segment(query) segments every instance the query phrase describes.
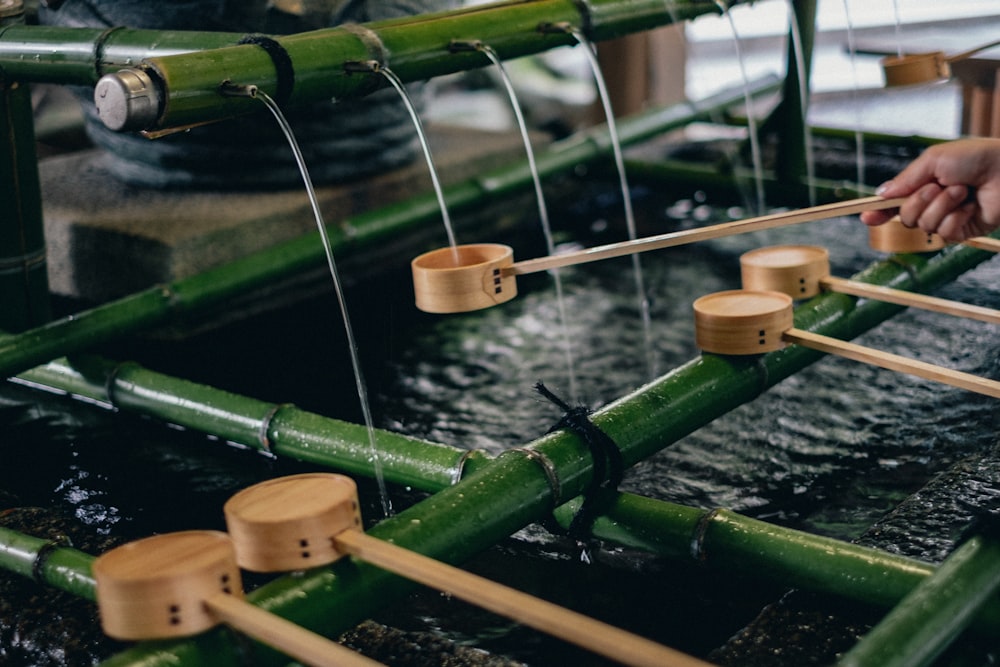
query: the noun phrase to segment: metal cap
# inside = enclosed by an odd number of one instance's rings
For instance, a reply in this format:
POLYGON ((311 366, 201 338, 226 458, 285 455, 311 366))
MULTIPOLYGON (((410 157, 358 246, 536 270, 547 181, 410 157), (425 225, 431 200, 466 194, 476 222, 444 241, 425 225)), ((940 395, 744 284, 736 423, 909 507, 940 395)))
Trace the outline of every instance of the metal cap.
POLYGON ((101 77, 95 86, 94 99, 98 114, 105 126, 114 131, 124 131, 143 130, 152 126, 158 118, 160 105, 158 92, 150 76, 141 69, 129 68, 101 77))

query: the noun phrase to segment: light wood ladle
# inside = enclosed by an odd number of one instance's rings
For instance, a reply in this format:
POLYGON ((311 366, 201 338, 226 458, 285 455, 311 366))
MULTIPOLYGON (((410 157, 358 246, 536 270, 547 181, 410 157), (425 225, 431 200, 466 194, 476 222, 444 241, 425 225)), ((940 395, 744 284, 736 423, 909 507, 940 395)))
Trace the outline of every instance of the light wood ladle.
POLYGON ((1000 45, 1000 39, 950 56, 941 51, 936 51, 898 56, 889 56, 882 59, 882 65, 886 83, 888 87, 927 83, 951 77, 951 63, 966 59, 984 50, 1000 45))
POLYGON ((580 251, 543 257, 514 263, 512 248, 499 244, 462 245, 437 249, 416 257, 411 264, 417 308, 426 312, 437 313, 467 312, 496 305, 510 300, 517 295, 515 276, 557 268, 734 235, 863 212, 898 207, 906 198, 868 197, 768 215, 589 248, 580 251))
POLYGON ((648 667, 705 667, 707 663, 639 636, 371 536, 362 532, 355 483, 348 477, 331 473, 308 473, 269 480, 237 492, 224 506, 227 524, 237 549, 240 566, 253 571, 280 571, 302 569, 326 564, 348 555, 476 605, 624 664, 648 667))
POLYGON ((102 554, 93 563, 101 625, 108 636, 124 640, 166 639, 189 636, 224 623, 306 664, 321 667, 375 667, 381 664, 330 640, 247 602, 244 597, 240 572, 232 540, 225 532, 197 530, 162 534, 128 543, 102 554))
POLYGON ((858 281, 830 276, 829 254, 824 247, 804 245, 786 245, 760 248, 744 253, 740 259, 742 285, 745 290, 782 292, 795 299, 812 297, 823 291, 837 292, 996 324, 1000 324, 1000 310, 993 309, 858 281))
POLYGON ((727 355, 748 355, 776 351, 791 343, 895 371, 909 374, 1000 399, 1000 382, 866 347, 827 336, 793 328, 793 299, 785 293, 774 291, 730 290, 707 295, 695 300, 693 307, 695 315, 696 343, 702 351, 727 355))

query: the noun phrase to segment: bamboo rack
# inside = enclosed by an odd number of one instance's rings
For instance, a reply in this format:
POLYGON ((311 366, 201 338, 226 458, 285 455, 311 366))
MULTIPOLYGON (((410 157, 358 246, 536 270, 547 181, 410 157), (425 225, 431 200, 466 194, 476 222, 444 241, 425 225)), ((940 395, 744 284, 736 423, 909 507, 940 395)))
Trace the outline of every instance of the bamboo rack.
MULTIPOLYGON (((419 545, 421 552, 449 563, 459 562, 544 515, 553 505, 580 494, 590 483, 591 467, 587 446, 575 436, 559 430, 527 445, 549 459, 559 479, 559 497, 542 468, 522 449, 479 464, 457 484, 372 529, 373 536, 391 540, 402 546, 419 545)), ((821 353, 795 347, 765 355, 762 360, 741 362, 708 355, 695 359, 647 386, 605 407, 593 416, 594 421, 621 445, 625 465, 632 465, 732 409, 821 357, 821 353), (725 401, 711 402, 702 400, 707 393, 725 397, 725 401), (628 434, 618 432, 628 423, 628 434)), ((300 577, 279 579, 253 593, 252 599, 282 615, 320 617, 327 628, 347 629, 390 597, 409 589, 398 579, 375 568, 362 568, 346 580, 338 576, 336 567, 300 577)), ((893 262, 880 262, 856 277, 867 282, 905 286, 915 279, 928 289, 945 283, 993 255, 982 251, 956 246, 933 256, 900 256, 893 262)), ((849 339, 897 313, 902 307, 875 301, 858 304, 847 295, 827 294, 798 309, 798 325, 849 339)), ((235 649, 210 632, 205 637, 166 647, 143 644, 113 658, 111 665, 132 665, 137 660, 149 665, 170 664, 181 658, 195 664, 209 662, 235 649)), ((114 390, 144 394, 144 388, 124 382, 114 390)), ((100 385, 104 378, 88 377, 85 382, 100 385)))
MULTIPOLYGON (((317 231, 241 259, 167 285, 161 285, 9 337, 0 338, 0 376, 7 377, 54 359, 116 337, 164 322, 181 313, 202 312, 217 304, 323 264, 326 257, 317 231)), ((426 223, 440 220, 440 208, 433 192, 404 202, 375 210, 327 226, 334 252, 367 246, 426 223)), ((619 122, 618 130, 624 146, 697 120, 710 118, 711 113, 743 99, 743 91, 733 88, 699 102, 656 110, 619 122)), ((455 212, 471 209, 531 186, 532 180, 526 160, 445 188, 448 207, 455 212)), ((606 155, 610 145, 605 126, 577 135, 538 152, 537 164, 542 176, 550 176, 606 155)), ((780 80, 769 76, 752 84, 750 93, 755 96, 774 91, 780 80)))

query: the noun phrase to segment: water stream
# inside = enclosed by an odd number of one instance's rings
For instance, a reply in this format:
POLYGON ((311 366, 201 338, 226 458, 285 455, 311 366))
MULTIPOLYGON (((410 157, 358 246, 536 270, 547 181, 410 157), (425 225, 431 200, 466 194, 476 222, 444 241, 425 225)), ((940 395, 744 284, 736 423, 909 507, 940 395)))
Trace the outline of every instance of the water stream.
MULTIPOLYGON (((596 48, 581 31, 574 29, 571 33, 582 46, 591 68, 605 115, 623 201, 626 228, 629 240, 635 240, 637 236, 631 193, 627 178, 623 155, 614 114, 606 84, 596 53, 596 48)), ((644 335, 644 347, 649 380, 658 375, 658 365, 654 350, 650 304, 644 280, 641 260, 639 254, 631 254, 630 259, 644 335)))
MULTIPOLYGON (((386 78, 399 94, 411 118, 423 151, 432 183, 439 205, 449 244, 454 250, 457 246, 454 229, 430 148, 420 117, 402 81, 388 68, 381 66, 377 66, 376 71, 386 78)), ((457 250, 455 250, 455 263, 458 264, 458 257, 457 250)))
POLYGON ((379 489, 383 515, 387 517, 392 514, 392 503, 386 485, 376 439, 374 421, 372 415, 366 382, 344 292, 324 220, 307 166, 294 134, 277 103, 263 91, 253 88, 253 96, 262 101, 274 117, 288 141, 301 174, 323 245, 328 267, 333 283, 342 318, 358 396, 367 432, 374 474, 379 489))
POLYGON ((864 133, 860 128, 864 127, 862 120, 862 106, 859 100, 860 85, 857 68, 857 52, 854 29, 848 0, 844 0, 848 54, 850 63, 853 82, 851 94, 855 104, 856 112, 855 130, 856 160, 856 168, 857 172, 856 181, 859 187, 865 183, 865 173, 866 169, 864 141, 864 133))
POLYGON ((749 79, 742 50, 741 40, 734 17, 727 4, 722 0, 714 0, 716 4, 728 20, 733 36, 733 42, 737 61, 739 65, 741 78, 745 91, 745 106, 747 114, 748 131, 756 193, 755 210, 757 215, 762 215, 766 207, 764 187, 763 162, 759 140, 758 127, 748 86, 749 79))
MULTIPOLYGON (((486 55, 496 67, 511 104, 524 146, 535 193, 540 223, 542 228, 548 256, 554 254, 556 250, 547 206, 526 121, 513 84, 499 56, 492 47, 480 43, 476 47, 486 55)), ((559 313, 559 329, 563 332, 562 345, 567 367, 567 378, 569 394, 573 401, 579 401, 577 382, 572 344, 568 331, 563 285, 560 269, 556 268, 550 272, 553 277, 557 305, 559 313)))
POLYGON ((798 85, 803 127, 803 142, 805 153, 806 178, 808 193, 808 200, 811 206, 816 204, 815 175, 815 161, 812 136, 809 121, 810 93, 810 83, 806 65, 801 33, 796 15, 794 1, 788 0, 789 36, 798 77, 798 85))

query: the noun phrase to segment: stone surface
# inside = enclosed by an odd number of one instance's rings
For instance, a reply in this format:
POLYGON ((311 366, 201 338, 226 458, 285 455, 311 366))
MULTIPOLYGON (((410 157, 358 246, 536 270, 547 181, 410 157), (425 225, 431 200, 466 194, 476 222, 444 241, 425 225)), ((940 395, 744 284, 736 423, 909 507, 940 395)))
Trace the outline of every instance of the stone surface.
MULTIPOLYGON (((315 230, 315 223, 304 188, 273 191, 167 191, 124 184, 107 173, 104 153, 94 150, 49 158, 40 163, 51 289, 55 294, 95 302, 117 298, 159 283, 183 278, 315 230)), ((500 163, 523 159, 524 150, 520 135, 428 126, 435 164, 443 183, 459 181, 500 163)), ((354 182, 316 188, 326 224, 430 190, 431 184, 426 162, 421 158, 406 167, 354 182)))

